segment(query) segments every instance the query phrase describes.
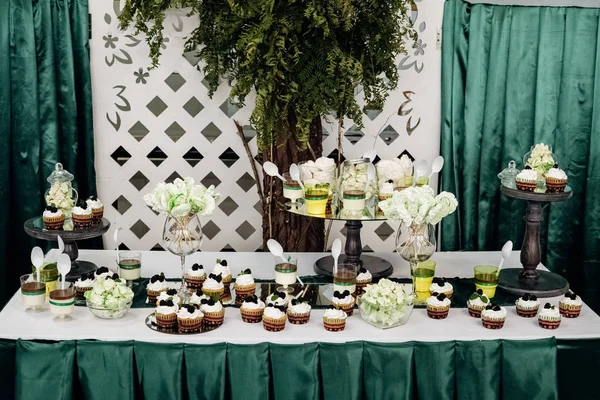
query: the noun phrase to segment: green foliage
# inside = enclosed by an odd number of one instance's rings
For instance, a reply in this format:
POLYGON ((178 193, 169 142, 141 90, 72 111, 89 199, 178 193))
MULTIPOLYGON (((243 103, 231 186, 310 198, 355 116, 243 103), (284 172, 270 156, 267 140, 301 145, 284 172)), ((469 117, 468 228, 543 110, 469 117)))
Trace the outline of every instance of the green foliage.
POLYGON ((120 18, 122 28, 134 24, 137 31, 146 33, 153 66, 158 64, 165 11, 172 7, 191 7, 190 15, 199 15, 199 26, 188 36, 185 51, 196 51, 204 65, 203 71, 212 95, 223 78, 231 85, 230 99, 243 106, 248 95, 254 90, 256 98, 251 120, 259 135, 259 146, 263 148, 285 140, 293 134, 302 145, 307 144, 311 122, 334 111, 337 118, 350 117, 358 126, 362 126, 362 112, 355 99, 356 88, 362 87, 367 109, 381 109, 389 91, 398 85, 398 75, 395 59, 399 53, 406 53, 405 41, 407 37, 416 38, 416 33, 408 19, 410 0, 127 0, 120 18))

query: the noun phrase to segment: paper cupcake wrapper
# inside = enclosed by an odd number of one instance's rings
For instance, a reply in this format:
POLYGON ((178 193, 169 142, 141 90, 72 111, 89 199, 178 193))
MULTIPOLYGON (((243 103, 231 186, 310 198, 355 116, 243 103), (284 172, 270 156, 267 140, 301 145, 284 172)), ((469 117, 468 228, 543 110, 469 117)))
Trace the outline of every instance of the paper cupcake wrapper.
POLYGON ((524 308, 516 307, 516 311, 519 316, 528 318, 532 318, 536 316, 538 311, 538 307, 534 308, 524 308))
POLYGON ((232 280, 232 275, 228 275, 228 276, 222 278, 222 281, 224 285, 230 284, 232 280))
POLYGON ((240 312, 243 320, 244 322, 253 323, 257 323, 262 321, 263 311, 264 313, 264 308, 256 309, 248 309, 240 308, 240 312))
POLYGON ((218 326, 222 325, 224 317, 225 311, 223 308, 222 310, 221 310, 217 312, 204 312, 203 323, 206 326, 218 326))
POLYGON ((470 316, 477 318, 481 318, 481 314, 482 310, 486 307, 484 307, 481 309, 470 306, 468 306, 468 311, 470 316))
POLYGON ((430 318, 435 319, 445 319, 448 315, 450 307, 451 306, 437 306, 427 305, 427 313, 430 318))
POLYGON ((546 177, 546 184, 555 185, 566 185, 568 180, 556 178, 550 177, 546 177))
POLYGON ((278 319, 268 317, 263 315, 263 325, 265 329, 265 330, 269 331, 276 332, 283 330, 285 328, 285 324, 287 319, 286 315, 278 319))
POLYGON ((559 308, 562 309, 572 311, 580 311, 582 307, 582 305, 577 305, 567 304, 560 302, 559 303, 559 308))
POLYGON ((189 331, 195 329, 199 329, 201 325, 203 318, 204 317, 190 318, 183 318, 177 317, 177 320, 178 326, 180 330, 189 331))
POLYGON ((43 216, 43 221, 50 224, 63 222, 64 223, 65 218, 64 214, 59 216, 46 217, 48 216, 43 216))
POLYGON ((567 318, 575 318, 579 316, 581 311, 582 306, 570 305, 564 305, 560 303, 559 304, 559 311, 561 315, 567 318))
POLYGON ((347 304, 340 304, 333 302, 332 301, 332 305, 339 307, 342 310, 349 316, 352 316, 354 309, 355 301, 351 302, 353 303, 347 304))
POLYGON ((545 329, 557 329, 560 325, 561 321, 560 319, 548 320, 544 320, 540 318, 538 318, 538 322, 539 326, 545 329))
POLYGON ((76 292, 78 296, 83 297, 84 293, 92 289, 91 285, 90 287, 75 287, 76 292))
POLYGON ((494 319, 484 318, 482 315, 482 324, 485 328, 492 329, 501 329, 504 325, 505 319, 494 319))
POLYGON ((206 276, 202 277, 191 277, 187 275, 185 277, 186 286, 191 289, 201 289, 203 284, 206 279, 206 276))
POLYGON ((235 288, 236 294, 243 295, 249 295, 254 293, 256 289, 256 284, 244 285, 237 285, 236 283, 235 288))
POLYGON ((203 293, 208 296, 213 297, 219 296, 219 299, 224 292, 224 289, 213 290, 211 289, 207 289, 203 287, 202 290, 203 293))
POLYGON ((85 222, 89 221, 93 219, 93 214, 76 214, 72 213, 72 217, 73 221, 80 221, 85 222))
POLYGON ((444 312, 449 311, 450 307, 450 305, 446 306, 442 306, 430 305, 428 303, 427 308, 428 311, 439 312, 444 312))
POLYGON ((336 332, 343 331, 345 328, 346 323, 346 319, 333 318, 329 318, 323 317, 323 321, 325 329, 332 332, 336 332))
POLYGON ((310 317, 310 311, 307 313, 293 313, 288 309, 287 313, 289 322, 293 324, 305 324, 309 321, 310 317))
POLYGON ((534 191, 537 185, 536 181, 530 182, 516 181, 516 185, 517 189, 525 191, 534 191))
POLYGON ((177 319, 177 315, 175 313, 171 314, 161 314, 157 312, 155 314, 156 321, 159 326, 171 327, 172 326, 176 323, 177 319))

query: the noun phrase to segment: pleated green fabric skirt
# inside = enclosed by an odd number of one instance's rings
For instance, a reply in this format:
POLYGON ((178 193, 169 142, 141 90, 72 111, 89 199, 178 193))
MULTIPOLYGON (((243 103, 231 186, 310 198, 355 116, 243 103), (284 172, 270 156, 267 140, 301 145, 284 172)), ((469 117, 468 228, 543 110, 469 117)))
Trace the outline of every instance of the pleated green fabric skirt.
POLYGON ((0 383, 2 398, 63 400, 84 398, 89 399, 216 399, 266 400, 271 399, 429 399, 433 400, 474 399, 480 400, 495 399, 519 400, 546 399, 587 399, 600 398, 594 386, 595 375, 600 366, 600 340, 561 340, 549 339, 516 341, 509 340, 386 343, 361 342, 284 345, 268 343, 245 345, 221 343, 206 345, 148 343, 135 341, 117 342, 81 341, 44 342, 0 340, 0 383))

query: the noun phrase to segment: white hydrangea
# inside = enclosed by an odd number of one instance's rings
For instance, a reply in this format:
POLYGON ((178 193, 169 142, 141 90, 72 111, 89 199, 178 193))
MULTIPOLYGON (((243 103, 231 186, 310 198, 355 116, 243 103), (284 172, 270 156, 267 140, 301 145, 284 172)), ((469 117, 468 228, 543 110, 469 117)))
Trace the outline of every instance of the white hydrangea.
POLYGON ((556 161, 553 159, 552 152, 549 146, 542 143, 535 145, 527 161, 526 165, 530 166, 534 170, 539 174, 543 176, 552 168, 556 161))
POLYGON ((360 299, 361 314, 367 319, 374 323, 386 326, 392 326, 405 316, 413 302, 413 295, 406 293, 401 285, 390 280, 386 279, 381 279, 378 284, 369 285, 364 288, 365 292, 360 299))
POLYGON ((98 308, 105 308, 114 311, 120 310, 132 301, 134 296, 132 289, 126 286, 126 280, 115 280, 108 278, 96 278, 94 282, 91 290, 87 291, 84 295, 89 305, 98 308))
POLYGON ((170 215, 177 218, 183 217, 192 214, 198 214, 203 216, 212 215, 216 207, 216 202, 220 196, 212 185, 208 189, 201 184, 196 184, 193 178, 187 177, 183 179, 178 178, 172 183, 159 183, 152 192, 149 193, 144 196, 145 203, 155 211, 163 215, 170 215))
POLYGON ((68 211, 72 209, 74 205, 74 200, 72 196, 72 190, 69 184, 65 183, 60 184, 53 184, 45 198, 47 204, 58 208, 64 211, 68 211))

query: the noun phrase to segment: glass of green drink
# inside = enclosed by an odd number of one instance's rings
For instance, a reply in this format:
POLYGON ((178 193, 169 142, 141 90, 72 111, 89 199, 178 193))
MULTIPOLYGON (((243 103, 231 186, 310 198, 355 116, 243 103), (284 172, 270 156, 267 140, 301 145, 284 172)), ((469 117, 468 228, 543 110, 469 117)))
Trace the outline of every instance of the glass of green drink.
POLYGON ((436 262, 429 260, 418 263, 416 268, 413 272, 413 283, 418 300, 425 300, 429 297, 430 293, 429 289, 432 283, 435 274, 436 262))
POLYGON ((474 266, 474 281, 477 289, 482 289, 483 293, 489 298, 493 298, 495 296, 496 288, 498 283, 499 275, 499 269, 497 266, 485 265, 474 266))
POLYGON ((326 211, 326 207, 329 195, 329 189, 330 185, 327 183, 323 184, 305 184, 305 201, 307 208, 307 213, 310 215, 325 215, 326 211))

